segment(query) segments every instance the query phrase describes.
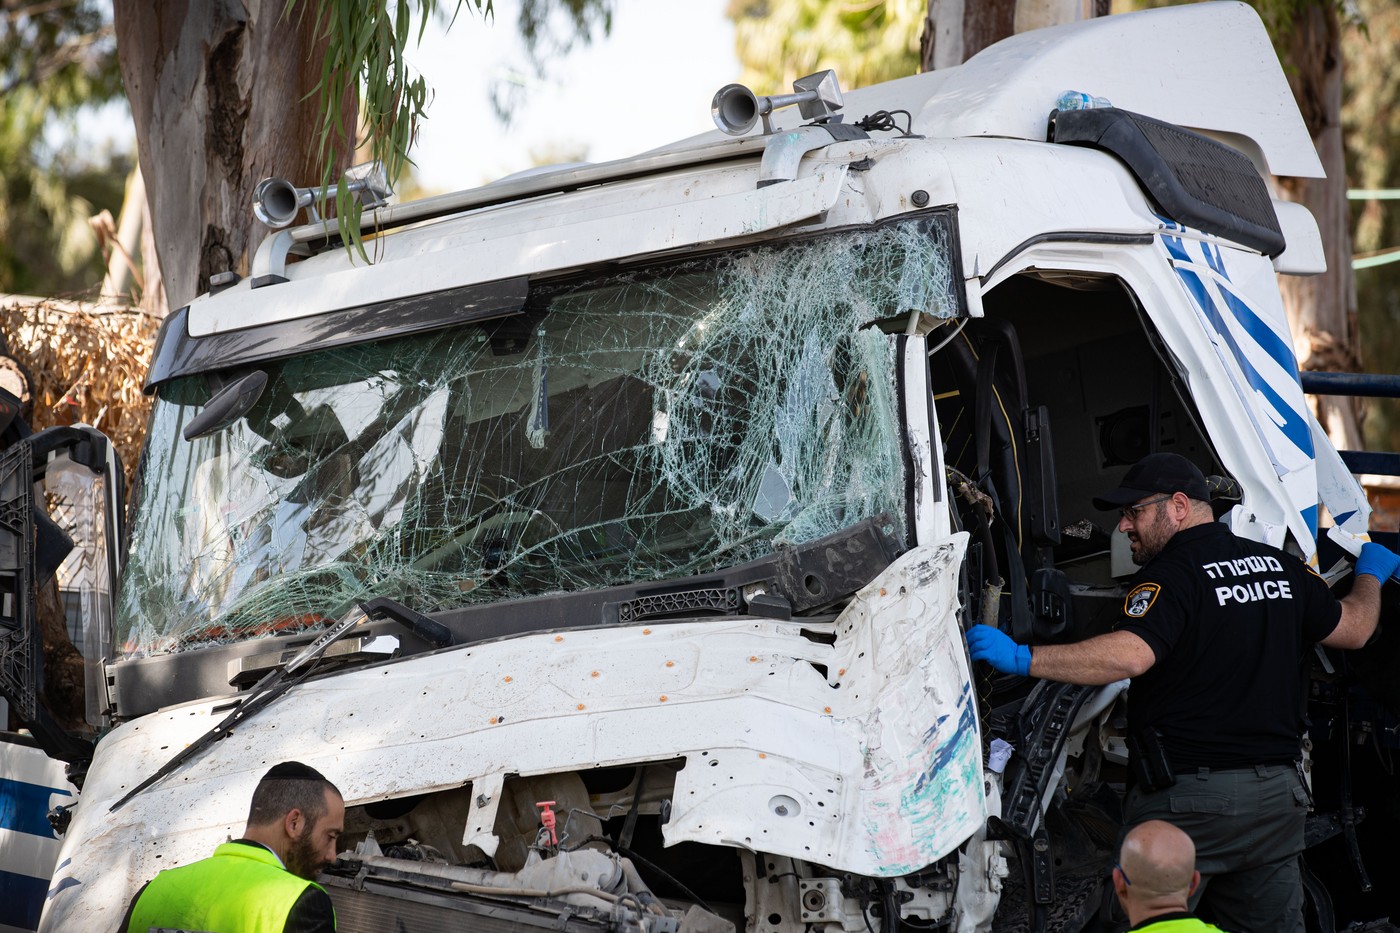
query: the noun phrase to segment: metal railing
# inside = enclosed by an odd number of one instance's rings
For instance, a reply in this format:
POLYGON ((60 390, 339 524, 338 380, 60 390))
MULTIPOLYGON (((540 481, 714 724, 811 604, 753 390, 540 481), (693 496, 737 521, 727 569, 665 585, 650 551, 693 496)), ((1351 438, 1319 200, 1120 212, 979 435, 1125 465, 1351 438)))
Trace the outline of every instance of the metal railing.
MULTIPOLYGON (((1304 393, 1318 395, 1383 398, 1400 398, 1400 374, 1341 373, 1329 372, 1302 372, 1299 376, 1304 393)), ((1349 470, 1354 473, 1394 476, 1400 476, 1400 453, 1343 450, 1338 452, 1349 470)))

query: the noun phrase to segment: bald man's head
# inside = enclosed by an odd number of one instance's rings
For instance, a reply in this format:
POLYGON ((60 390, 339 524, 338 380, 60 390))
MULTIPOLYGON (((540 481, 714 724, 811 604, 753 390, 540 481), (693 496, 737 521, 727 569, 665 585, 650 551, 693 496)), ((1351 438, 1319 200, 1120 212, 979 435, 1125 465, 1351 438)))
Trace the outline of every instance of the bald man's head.
POLYGON ((1155 820, 1138 824, 1125 837, 1120 851, 1119 865, 1134 898, 1143 902, 1178 897, 1184 902, 1194 888, 1196 881, 1194 844, 1186 833, 1169 823, 1155 820))

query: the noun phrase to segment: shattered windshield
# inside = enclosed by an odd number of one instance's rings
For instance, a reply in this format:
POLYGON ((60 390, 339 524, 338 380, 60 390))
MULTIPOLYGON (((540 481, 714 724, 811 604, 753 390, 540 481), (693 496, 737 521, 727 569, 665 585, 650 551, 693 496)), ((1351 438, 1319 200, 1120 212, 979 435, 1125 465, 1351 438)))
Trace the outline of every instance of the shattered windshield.
POLYGON ((869 324, 920 309, 945 317, 955 313, 947 220, 938 217, 557 285, 536 285, 522 314, 417 335, 309 353, 261 366, 269 380, 257 404, 227 428, 187 442, 181 432, 212 395, 205 376, 191 376, 163 386, 149 428, 138 508, 119 600, 118 637, 128 657, 312 626, 345 613, 355 600, 386 594, 424 613, 477 603, 705 573, 760 557, 785 543, 803 543, 885 512, 902 528, 906 493, 896 374, 896 338, 869 324))

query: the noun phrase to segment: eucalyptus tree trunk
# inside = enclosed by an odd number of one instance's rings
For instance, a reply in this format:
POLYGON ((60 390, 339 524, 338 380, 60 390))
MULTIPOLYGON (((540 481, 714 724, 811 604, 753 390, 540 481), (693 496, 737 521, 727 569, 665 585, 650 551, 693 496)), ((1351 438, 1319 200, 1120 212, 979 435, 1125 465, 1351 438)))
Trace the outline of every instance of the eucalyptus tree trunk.
MULTIPOLYGON (((1361 189, 1400 188, 1400 72, 1394 65, 1400 58, 1400 6, 1392 0, 1358 0, 1357 9, 1366 29, 1347 28, 1342 36, 1345 73, 1343 118, 1352 184, 1361 189)), ((1365 332, 1364 368, 1370 372, 1400 373, 1400 289, 1400 263, 1391 263, 1356 271, 1358 330, 1365 332)), ((1359 201, 1352 247, 1361 255, 1387 252, 1400 245, 1400 202, 1386 198, 1359 201)), ((1367 448, 1375 450, 1400 450, 1400 405, 1382 399, 1367 404, 1364 426, 1367 448)), ((1395 527, 1395 512, 1388 522, 1395 527)))
MULTIPOLYGON (((155 246, 169 307, 181 307, 208 288, 210 276, 227 270, 246 275, 251 254, 268 230, 253 218, 250 198, 258 180, 276 174, 305 187, 320 178, 312 129, 318 125, 319 101, 311 92, 319 82, 325 45, 310 17, 283 16, 284 0, 117 0, 114 13, 121 70, 136 128, 139 161, 147 189, 155 246)), ((346 165, 353 148, 355 89, 347 88, 343 111, 351 116, 338 148, 346 165)))
MULTIPOLYGON (((1318 222, 1328 269, 1318 276, 1281 276, 1281 289, 1301 369, 1313 371, 1358 371, 1360 366, 1355 279, 1351 264, 1352 244, 1341 114, 1342 92, 1342 61, 1340 28, 1334 3, 1314 2, 1295 13, 1285 52, 1289 82, 1327 176, 1323 179, 1277 178, 1277 190, 1283 198, 1306 205, 1318 222)), ((1354 399, 1321 396, 1315 404, 1318 421, 1339 449, 1361 449, 1360 406, 1354 399)))
POLYGON ((921 43, 923 72, 960 64, 990 45, 1015 33, 1109 14, 1109 0, 928 0, 928 9, 921 43))

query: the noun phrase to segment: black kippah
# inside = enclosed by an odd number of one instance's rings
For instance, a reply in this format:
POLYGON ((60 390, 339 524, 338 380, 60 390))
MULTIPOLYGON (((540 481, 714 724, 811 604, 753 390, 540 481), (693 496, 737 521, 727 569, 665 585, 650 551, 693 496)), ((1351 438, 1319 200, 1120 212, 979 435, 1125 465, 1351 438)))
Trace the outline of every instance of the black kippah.
POLYGON ((262 781, 275 780, 305 780, 326 781, 323 775, 313 768, 300 762, 292 761, 287 761, 275 765, 263 776, 262 781))

